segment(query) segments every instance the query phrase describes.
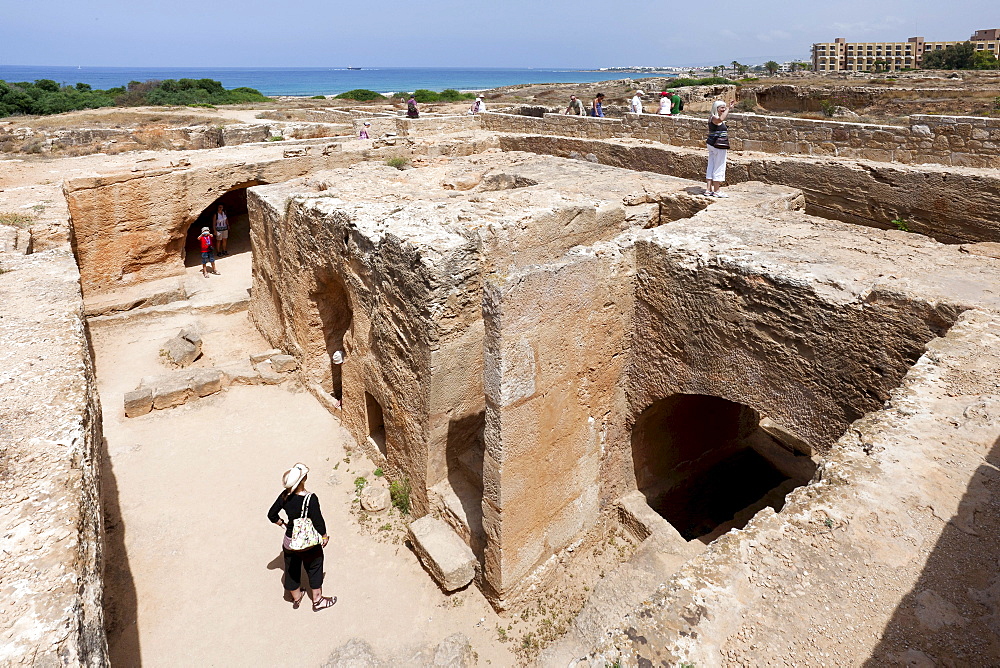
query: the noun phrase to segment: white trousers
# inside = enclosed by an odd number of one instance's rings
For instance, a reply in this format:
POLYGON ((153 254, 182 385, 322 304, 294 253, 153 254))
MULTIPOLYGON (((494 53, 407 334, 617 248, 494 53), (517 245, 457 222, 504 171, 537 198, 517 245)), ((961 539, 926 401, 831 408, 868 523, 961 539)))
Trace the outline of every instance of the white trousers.
POLYGON ((725 181, 727 149, 721 149, 708 145, 708 162, 706 174, 706 180, 721 182, 725 181))

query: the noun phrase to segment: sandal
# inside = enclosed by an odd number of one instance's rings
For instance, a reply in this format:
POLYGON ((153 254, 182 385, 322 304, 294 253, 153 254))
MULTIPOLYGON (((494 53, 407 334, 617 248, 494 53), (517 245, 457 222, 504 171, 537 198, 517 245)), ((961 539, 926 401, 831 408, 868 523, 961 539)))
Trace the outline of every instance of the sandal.
POLYGON ((293 594, 290 591, 290 595, 292 598, 293 609, 298 609, 301 603, 305 596, 305 592, 302 588, 296 591, 301 593, 298 599, 295 599, 293 594))
POLYGON ((314 601, 312 607, 313 611, 316 612, 333 606, 337 601, 337 596, 331 597, 321 597, 318 601, 314 601))

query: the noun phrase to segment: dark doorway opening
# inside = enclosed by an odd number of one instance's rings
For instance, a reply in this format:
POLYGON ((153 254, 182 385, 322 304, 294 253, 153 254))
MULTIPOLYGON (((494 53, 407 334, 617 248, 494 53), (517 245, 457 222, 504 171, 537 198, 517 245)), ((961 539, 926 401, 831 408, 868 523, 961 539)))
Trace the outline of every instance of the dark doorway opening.
MULTIPOLYGON (((448 483, 459 501, 461 516, 469 531, 469 546, 482 564, 485 552, 485 533, 483 527, 483 510, 482 505, 484 486, 483 482, 485 410, 449 422, 446 446, 446 459, 448 483)), ((459 509, 455 508, 455 514, 459 514, 459 509)))
POLYGON ((332 276, 322 280, 317 280, 317 289, 311 296, 316 306, 323 333, 327 363, 330 373, 330 379, 328 384, 324 368, 323 388, 339 401, 342 401, 342 366, 345 358, 344 338, 351 325, 352 319, 351 305, 344 282, 338 277, 332 276))
POLYGON ((212 222, 218 206, 223 205, 230 227, 227 250, 229 255, 251 252, 250 230, 247 203, 247 187, 236 188, 227 192, 205 208, 195 221, 188 228, 185 241, 185 267, 200 266, 201 254, 198 238, 203 227, 208 227, 215 235, 215 230, 212 222))
POLYGON ((383 409, 377 400, 369 393, 365 391, 366 412, 366 416, 368 436, 369 441, 372 442, 383 456, 387 456, 386 438, 383 409))
POLYGON ((809 481, 815 472, 815 462, 760 428, 760 414, 749 406, 708 395, 677 394, 651 404, 637 419, 632 434, 633 459, 637 485, 650 506, 675 527, 685 539, 711 540, 732 528, 742 528, 756 512, 768 505, 779 511, 789 491, 809 481))

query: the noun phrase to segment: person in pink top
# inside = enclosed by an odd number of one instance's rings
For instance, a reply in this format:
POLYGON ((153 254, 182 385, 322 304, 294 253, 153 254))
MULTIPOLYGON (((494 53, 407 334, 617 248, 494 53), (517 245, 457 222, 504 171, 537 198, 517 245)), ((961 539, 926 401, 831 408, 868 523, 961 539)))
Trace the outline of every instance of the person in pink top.
POLYGON ((369 132, 367 131, 371 128, 371 123, 366 121, 363 126, 359 133, 359 139, 370 139, 369 132))

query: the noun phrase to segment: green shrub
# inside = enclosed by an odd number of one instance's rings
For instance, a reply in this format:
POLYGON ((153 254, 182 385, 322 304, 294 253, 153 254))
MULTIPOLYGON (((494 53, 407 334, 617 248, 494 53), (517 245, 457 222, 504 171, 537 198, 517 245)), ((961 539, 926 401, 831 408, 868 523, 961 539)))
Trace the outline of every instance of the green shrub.
POLYGON ((425 103, 436 102, 440 100, 440 96, 437 92, 425 89, 417 89, 413 94, 413 96, 418 103, 425 103))
POLYGON ((360 495, 363 489, 367 486, 368 482, 366 478, 362 476, 355 478, 354 482, 355 490, 357 495, 360 495))
POLYGON ((310 97, 310 99, 317 100, 325 100, 327 96, 323 95, 315 95, 310 97))
POLYGON ((364 101, 385 100, 384 96, 377 92, 366 89, 354 89, 335 96, 336 99, 349 99, 357 101, 364 101))
POLYGON ((395 481, 390 484, 390 496, 392 504, 395 507, 403 514, 409 514, 411 506, 410 501, 411 486, 406 478, 400 481, 395 481))
POLYGON ((267 139, 267 141, 282 141, 286 138, 280 135, 276 135, 278 136, 272 136, 267 139))
POLYGON ((896 229, 902 231, 907 232, 911 231, 909 229, 908 222, 904 219, 898 218, 892 220, 891 223, 896 229))
POLYGON ((740 85, 740 83, 724 77, 708 77, 706 78, 680 78, 669 80, 666 88, 671 89, 677 87, 693 86, 716 85, 740 85))
POLYGON ((451 102, 473 99, 476 97, 476 93, 463 93, 453 89, 445 89, 439 93, 439 100, 451 102))
POLYGON ((397 169, 402 170, 409 164, 409 160, 404 157, 391 157, 386 160, 386 165, 397 169))

